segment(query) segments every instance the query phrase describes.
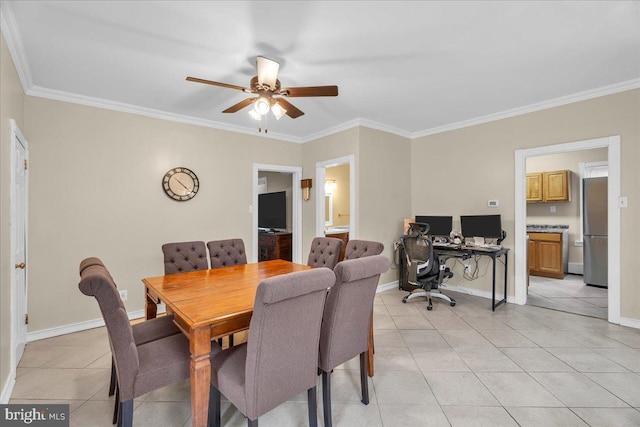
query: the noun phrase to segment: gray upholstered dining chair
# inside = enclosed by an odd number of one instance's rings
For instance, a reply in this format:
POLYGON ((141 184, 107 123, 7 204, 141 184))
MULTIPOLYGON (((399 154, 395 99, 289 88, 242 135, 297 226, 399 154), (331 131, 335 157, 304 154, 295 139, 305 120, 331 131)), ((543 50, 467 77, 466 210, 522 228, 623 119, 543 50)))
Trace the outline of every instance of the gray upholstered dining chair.
POLYGON ((183 242, 167 243, 162 245, 162 250, 164 257, 164 267, 165 275, 172 274, 209 269, 205 244, 203 241, 193 241, 189 242, 183 242))
POLYGON ((142 344, 136 343, 134 332, 115 284, 104 265, 94 264, 89 266, 84 265, 81 272, 81 280, 78 286, 82 293, 96 298, 106 325, 115 365, 118 385, 117 402, 119 409, 118 426, 132 426, 133 416, 133 399, 148 392, 188 378, 190 374, 190 355, 188 339, 181 334, 174 334, 142 344))
POLYGON ((255 299, 253 315, 250 322, 248 342, 225 350, 213 343, 211 362, 211 387, 209 405, 209 426, 220 426, 220 404, 221 392, 242 413, 248 418, 248 426, 257 426, 259 417, 296 395, 307 390, 309 419, 310 426, 317 426, 316 386, 317 382, 317 360, 320 330, 327 291, 335 282, 334 272, 327 268, 319 268, 274 277, 264 280, 258 287, 255 299))
POLYGON ((318 366, 322 373, 323 408, 325 427, 332 426, 331 399, 331 373, 334 368, 347 361, 359 355, 360 359, 360 372, 362 399, 363 404, 369 404, 367 372, 369 335, 374 299, 380 275, 389 269, 390 265, 389 259, 381 255, 343 261, 337 264, 334 270, 336 277, 336 282, 329 292, 324 311, 320 341, 318 366))
POLYGON ((338 262, 339 257, 343 242, 341 239, 325 237, 315 237, 312 242, 307 264, 312 267, 325 267, 333 269, 338 262))
POLYGON ((379 242, 362 240, 349 240, 346 246, 345 253, 345 260, 356 259, 369 256, 379 255, 383 252, 384 248, 383 244, 379 242))
MULTIPOLYGON (((136 345, 140 345, 172 335, 181 333, 174 323, 172 314, 137 323, 132 326, 134 341, 136 345)), ((110 273, 102 261, 102 260, 96 257, 90 257, 81 261, 79 268, 79 273, 82 278, 83 272, 89 267, 96 266, 101 267, 93 270, 106 275, 113 283, 117 287, 110 273)), ((112 363, 109 389, 108 394, 110 397, 116 393, 117 383, 117 378, 115 364, 112 357, 112 363)), ((119 405, 117 396, 114 411, 113 424, 117 423, 119 405)))
POLYGON ((226 266, 242 264, 247 264, 247 260, 244 243, 242 239, 237 238, 233 239, 221 240, 215 241, 211 241, 207 243, 210 258, 211 268, 218 268, 226 266))

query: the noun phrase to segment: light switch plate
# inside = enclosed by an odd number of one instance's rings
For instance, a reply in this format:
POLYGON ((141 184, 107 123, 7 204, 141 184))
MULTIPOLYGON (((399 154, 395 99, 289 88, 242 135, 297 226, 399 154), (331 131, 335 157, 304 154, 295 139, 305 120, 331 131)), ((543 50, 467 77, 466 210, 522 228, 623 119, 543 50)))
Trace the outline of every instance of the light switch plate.
POLYGON ((627 208, 628 204, 628 201, 627 196, 620 196, 618 199, 618 207, 621 208, 627 208))
POLYGON ((488 200, 488 202, 487 206, 490 207, 498 207, 499 205, 499 200, 488 200))

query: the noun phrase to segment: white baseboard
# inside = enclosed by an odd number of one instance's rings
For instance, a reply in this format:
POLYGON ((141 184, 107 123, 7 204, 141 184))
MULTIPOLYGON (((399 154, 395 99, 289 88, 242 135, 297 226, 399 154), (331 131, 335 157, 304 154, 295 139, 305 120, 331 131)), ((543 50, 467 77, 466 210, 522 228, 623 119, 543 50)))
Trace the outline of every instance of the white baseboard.
POLYGON ((627 318, 621 317, 620 320, 620 325, 638 329, 640 329, 640 320, 638 319, 627 318))
MULTIPOLYGON (((26 341, 31 342, 67 334, 91 329, 104 326, 105 324, 103 318, 91 320, 42 330, 27 333, 26 341)), ((128 312, 128 317, 130 320, 139 319, 145 317, 145 310, 137 310, 135 311, 128 312)), ((163 303, 158 306, 157 314, 166 313, 166 307, 163 303)))
MULTIPOLYGON (((439 289, 446 290, 463 293, 488 299, 492 299, 492 292, 470 288, 463 287, 454 285, 447 285, 446 283, 439 286, 439 289)), ((515 296, 507 296, 507 303, 515 303, 515 296)), ((496 292, 496 301, 500 301, 503 297, 501 292, 496 292)), ((495 290, 498 291, 498 289, 495 290)))
POLYGON ((377 288, 376 293, 380 293, 385 291, 398 288, 398 280, 382 285, 379 285, 377 288))
POLYGON ((14 388, 16 383, 16 373, 13 369, 9 374, 9 375, 5 384, 3 388, 2 393, 0 396, 0 404, 7 404, 9 401, 14 388))
POLYGON ((583 275, 583 263, 568 262, 568 273, 573 274, 583 275))

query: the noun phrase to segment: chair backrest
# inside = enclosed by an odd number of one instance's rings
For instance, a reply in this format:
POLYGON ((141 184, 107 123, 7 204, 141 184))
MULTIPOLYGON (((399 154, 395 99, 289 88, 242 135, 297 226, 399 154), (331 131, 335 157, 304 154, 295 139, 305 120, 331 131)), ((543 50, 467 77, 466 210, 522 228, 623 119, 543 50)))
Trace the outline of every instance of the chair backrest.
POLYGON ((325 267, 333 269, 338 262, 343 243, 342 239, 323 237, 317 237, 312 240, 307 266, 316 267, 325 267))
POLYGON ((411 223, 409 230, 408 235, 402 237, 402 243, 404 247, 408 271, 408 281, 413 284, 417 283, 418 276, 433 276, 438 274, 439 265, 436 257, 434 253, 433 246, 431 238, 427 234, 429 228, 429 224, 411 223), (426 262, 426 266, 418 274, 418 265, 424 265, 426 262))
POLYGON ((292 397, 315 386, 317 379, 317 355, 322 317, 327 291, 335 282, 335 276, 332 270, 325 267, 273 277, 265 280, 259 286, 256 294, 253 314, 250 323, 245 371, 245 387, 247 410, 246 416, 250 419, 255 419, 292 397))
POLYGON ((128 318, 126 310, 111 276, 104 265, 96 263, 86 266, 89 261, 85 260, 81 264, 86 263, 81 272, 81 280, 78 286, 81 292, 88 296, 94 296, 98 303, 107 328, 117 373, 120 397, 122 401, 134 398, 134 383, 139 367, 139 359, 131 325, 128 318))
POLYGON ((379 255, 342 261, 335 267, 336 283, 331 289, 327 298, 323 318, 319 351, 319 367, 327 372, 368 349, 369 329, 372 316, 374 299, 380 275, 389 269, 391 263, 387 257, 379 255))
POLYGON ((346 246, 345 253, 345 260, 356 259, 364 257, 379 255, 383 252, 385 246, 381 243, 373 241, 359 240, 349 240, 346 246))
POLYGON ((203 241, 194 241, 190 242, 183 242, 169 243, 162 245, 162 251, 164 255, 164 263, 165 275, 179 273, 201 270, 206 270, 209 268, 207 259, 207 255, 205 245, 203 241))
POLYGON ((242 264, 247 264, 247 259, 244 244, 242 239, 237 238, 235 239, 231 239, 215 241, 211 241, 206 244, 209 251, 211 266, 212 269, 226 266, 242 264))

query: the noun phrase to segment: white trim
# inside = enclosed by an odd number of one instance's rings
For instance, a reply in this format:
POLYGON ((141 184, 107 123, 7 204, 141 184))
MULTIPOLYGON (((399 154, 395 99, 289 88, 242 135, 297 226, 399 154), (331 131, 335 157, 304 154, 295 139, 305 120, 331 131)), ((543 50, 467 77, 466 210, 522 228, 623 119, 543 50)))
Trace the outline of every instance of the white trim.
POLYGON ((568 273, 572 274, 583 275, 583 263, 572 262, 568 262, 568 273))
MULTIPOLYGON (((356 186, 355 155, 351 155, 345 156, 316 163, 316 181, 319 183, 325 183, 325 168, 345 164, 349 164, 350 180, 350 218, 349 239, 354 239, 358 237, 356 226, 357 211, 355 198, 357 191, 356 186)), ((325 237, 324 229, 325 231, 324 218, 325 214, 324 209, 324 204, 319 202, 325 200, 325 190, 324 185, 317 184, 316 187, 316 205, 315 236, 320 237, 325 237)))
POLYGON ((15 65, 22 88, 25 93, 33 86, 33 82, 27 58, 11 3, 8 1, 2 1, 0 4, 0 28, 4 36, 11 57, 15 65))
POLYGON ((620 319, 620 325, 633 328, 640 329, 640 320, 622 317, 620 319))
POLYGON ((14 369, 10 374, 0 395, 0 404, 7 404, 9 401, 16 383, 16 373, 14 369))
POLYGON ((608 228, 609 232, 608 247, 608 322, 620 324, 620 212, 617 203, 620 192, 621 167, 620 150, 620 136, 611 136, 601 138, 532 148, 515 151, 515 277, 515 303, 520 304, 526 304, 526 198, 525 180, 526 168, 526 158, 530 157, 591 149, 596 148, 608 147, 609 176, 608 185, 608 228))
MULTIPOLYGON (((31 342, 54 337, 105 326, 104 318, 98 318, 92 320, 45 329, 28 333, 27 336, 27 342, 31 342)), ((135 320, 145 317, 145 310, 135 310, 127 313, 129 320, 135 320)), ((160 304, 156 313, 161 314, 166 312, 166 308, 164 304, 160 304)))
POLYGON ((577 93, 533 104, 483 116, 420 131, 411 134, 411 138, 413 139, 482 124, 552 108, 599 97, 640 88, 640 78, 638 78, 577 93))
POLYGON ((300 182, 302 179, 302 167, 298 166, 291 166, 263 164, 253 163, 252 194, 252 205, 251 205, 253 237, 253 248, 252 252, 253 262, 258 262, 258 175, 259 171, 292 173, 292 262, 301 263, 302 257, 302 192, 300 182))
POLYGON ((389 290, 394 289, 398 289, 399 284, 398 280, 395 280, 395 281, 381 285, 377 286, 376 293, 380 293, 389 290))

